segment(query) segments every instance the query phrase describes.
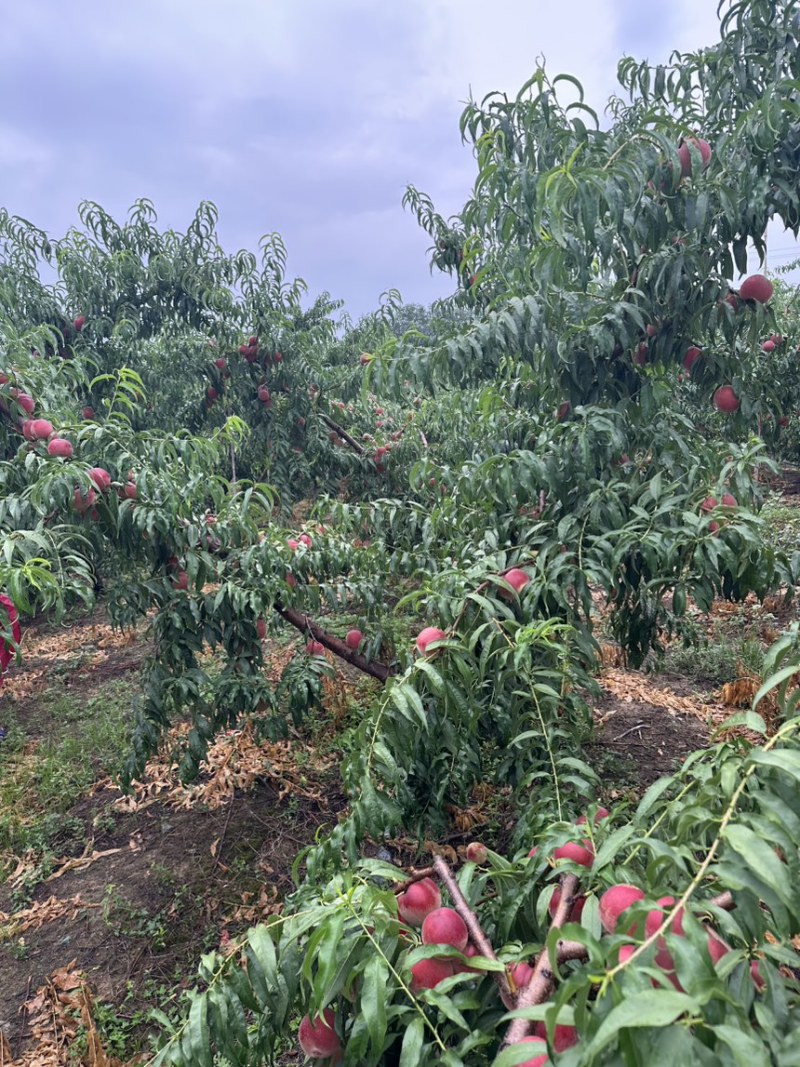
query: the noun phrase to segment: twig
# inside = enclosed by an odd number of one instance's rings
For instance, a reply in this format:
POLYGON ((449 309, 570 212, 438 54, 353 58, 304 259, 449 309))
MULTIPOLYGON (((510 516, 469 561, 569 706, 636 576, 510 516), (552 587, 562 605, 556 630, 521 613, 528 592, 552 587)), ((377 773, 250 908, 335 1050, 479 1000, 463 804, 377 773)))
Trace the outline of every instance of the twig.
MULTIPOLYGON (((482 928, 474 912, 466 900, 447 864, 441 856, 435 856, 433 866, 440 879, 449 891, 456 911, 466 924, 472 942, 484 957, 498 963, 497 957, 492 945, 482 928)), ((510 1009, 514 1008, 516 999, 510 989, 506 972, 491 972, 498 986, 501 998, 505 1006, 510 1009)))
POLYGON ((345 642, 326 631, 306 615, 292 608, 283 606, 276 602, 273 608, 283 619, 302 632, 307 633, 335 654, 363 672, 375 678, 385 684, 390 676, 395 673, 393 668, 382 663, 368 660, 357 652, 350 649, 345 642))
POLYGON ((222 833, 218 839, 215 860, 215 865, 222 867, 224 866, 221 861, 222 846, 228 829, 234 804, 236 799, 235 792, 230 801, 222 833))
POLYGON ((26 989, 25 998, 20 1011, 23 1015, 24 1019, 22 1027, 21 1040, 28 1036, 25 1032, 26 1028, 29 1026, 30 1016, 28 1005, 30 998, 30 993, 33 977, 32 973, 28 976, 26 989))
POLYGON ((634 732, 643 728, 650 728, 651 723, 642 722, 625 731, 611 740, 614 742, 619 741, 634 732))
MULTIPOLYGON (((515 1007, 519 1009, 524 1009, 543 1002, 547 997, 554 983, 553 967, 546 946, 536 960, 530 982, 520 990, 515 1007)), ((550 929, 560 929, 567 919, 573 905, 578 884, 576 875, 568 874, 561 878, 561 897, 552 920, 550 929)), ((524 1018, 515 1018, 511 1023, 505 1036, 502 1047, 507 1047, 521 1041, 530 1033, 531 1021, 524 1018)), ((563 946, 557 948, 557 960, 563 946)))
POLYGON ((405 891, 410 885, 430 877, 436 873, 433 866, 429 866, 421 869, 413 869, 408 878, 403 882, 398 884, 394 889, 394 893, 398 895, 405 891))

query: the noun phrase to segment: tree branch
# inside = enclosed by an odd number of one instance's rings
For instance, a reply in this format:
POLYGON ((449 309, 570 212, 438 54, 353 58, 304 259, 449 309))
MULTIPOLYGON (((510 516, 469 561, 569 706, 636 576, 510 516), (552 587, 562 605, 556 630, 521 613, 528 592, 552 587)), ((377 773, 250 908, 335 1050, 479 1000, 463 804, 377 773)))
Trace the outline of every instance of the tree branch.
MULTIPOLYGON (((520 1010, 543 1002, 547 997, 554 984, 553 966, 546 948, 538 955, 530 982, 520 990, 515 1007, 520 1010)), ((574 903, 579 880, 574 874, 563 875, 561 882, 561 898, 552 920, 550 929, 559 929, 565 922, 574 903)), ((529 1020, 522 1018, 516 1018, 511 1022, 501 1047, 507 1047, 521 1041, 529 1034, 531 1025, 529 1020)), ((556 959, 560 958, 565 943, 559 943, 556 959)))
POLYGON ((283 619, 302 632, 309 634, 326 648, 358 669, 384 683, 395 673, 393 668, 382 663, 368 660, 357 652, 349 648, 343 640, 329 633, 308 617, 295 609, 275 602, 274 609, 283 619))
POLYGON ((401 894, 411 885, 430 877, 436 873, 433 866, 423 868, 413 869, 408 873, 408 878, 403 882, 398 883, 393 892, 397 895, 401 894))
POLYGON ((362 445, 358 442, 342 427, 329 416, 322 412, 317 412, 320 418, 345 441, 361 456, 365 455, 365 450, 362 445))
MULTIPOLYGON (((483 931, 474 912, 467 902, 447 864, 441 856, 435 856, 433 867, 450 894, 456 911, 466 924, 472 942, 484 957, 497 962, 497 957, 491 943, 483 931)), ((514 1008, 516 999, 510 988, 506 972, 491 972, 498 986, 501 998, 505 1006, 510 1009, 514 1008)))

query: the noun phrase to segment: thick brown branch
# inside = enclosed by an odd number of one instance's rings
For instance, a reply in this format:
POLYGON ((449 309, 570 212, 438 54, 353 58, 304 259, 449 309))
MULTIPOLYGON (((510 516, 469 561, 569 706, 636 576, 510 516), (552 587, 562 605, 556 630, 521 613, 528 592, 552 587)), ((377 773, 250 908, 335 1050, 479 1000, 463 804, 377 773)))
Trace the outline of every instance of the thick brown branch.
POLYGON ((394 672, 392 668, 382 663, 368 660, 357 652, 349 648, 343 640, 329 633, 306 615, 292 608, 275 603, 274 608, 283 619, 302 632, 310 635, 335 654, 360 670, 385 684, 388 679, 394 672))
MULTIPOLYGON (((454 907, 466 924, 472 942, 484 957, 497 962, 497 957, 491 943, 482 929, 474 912, 467 902, 447 864, 441 856, 435 856, 433 866, 440 879, 448 890, 453 901, 454 907)), ((501 998, 508 1009, 515 1007, 515 998, 510 989, 506 973, 491 972, 498 986, 501 998)))
POLYGON ((559 964, 573 960, 582 960, 588 958, 588 951, 585 945, 580 942, 564 941, 559 941, 557 947, 557 958, 559 964))
MULTIPOLYGON (((548 996, 554 984, 553 965, 550 960, 546 947, 539 955, 536 961, 531 979, 527 986, 520 990, 515 1008, 524 1009, 543 1002, 548 996)), ((558 929, 563 926, 573 905, 578 884, 576 875, 567 874, 561 878, 561 897, 551 923, 551 929, 558 929)), ((529 1020, 522 1018, 515 1018, 510 1024, 503 1043, 504 1048, 522 1041, 530 1032, 531 1024, 529 1020)), ((557 949, 557 959, 561 954, 560 945, 557 949)))
POLYGON ((361 456, 365 455, 365 450, 361 444, 357 441, 342 427, 329 416, 322 412, 318 412, 319 416, 325 423, 331 429, 354 449, 361 456))

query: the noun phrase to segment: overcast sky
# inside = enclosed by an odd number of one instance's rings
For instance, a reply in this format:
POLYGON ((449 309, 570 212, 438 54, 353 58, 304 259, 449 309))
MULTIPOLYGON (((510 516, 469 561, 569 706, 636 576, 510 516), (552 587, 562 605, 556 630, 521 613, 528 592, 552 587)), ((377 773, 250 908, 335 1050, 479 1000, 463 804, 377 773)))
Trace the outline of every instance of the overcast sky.
MULTIPOLYGON (((544 54, 550 73, 571 72, 583 82, 590 102, 601 110, 615 86, 616 61, 625 53, 655 60, 713 43, 717 37, 716 0, 475 0, 132 0, 123 6, 99 0, 0 0, 3 53, 0 69, 0 204, 58 236, 77 220, 77 203, 91 198, 120 218, 138 196, 153 199, 162 225, 184 229, 200 199, 214 200, 220 211, 220 233, 227 250, 256 249, 260 235, 278 230, 288 246, 290 274, 306 278, 312 293, 328 289, 355 316, 376 306, 382 290, 398 287, 405 300, 426 303, 451 289, 447 277, 428 273, 427 237, 400 203, 407 182, 429 193, 445 216, 456 211, 466 199, 475 174, 470 150, 459 142, 458 118, 467 98, 500 89, 514 94, 544 54)), ((776 265, 790 240, 774 240, 776 265)))

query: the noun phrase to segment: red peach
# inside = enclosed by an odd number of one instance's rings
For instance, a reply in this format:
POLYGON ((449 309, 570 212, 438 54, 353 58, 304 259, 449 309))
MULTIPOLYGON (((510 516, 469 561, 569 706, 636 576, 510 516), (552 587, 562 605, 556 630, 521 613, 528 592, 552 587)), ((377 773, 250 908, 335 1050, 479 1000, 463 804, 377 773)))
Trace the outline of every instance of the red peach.
POLYGON ((513 983, 513 987, 517 990, 525 988, 529 984, 534 973, 534 969, 529 963, 522 961, 513 965, 508 969, 509 977, 513 983))
POLYGON ((488 855, 488 851, 485 845, 479 842, 470 842, 466 847, 465 855, 469 862, 473 862, 477 864, 481 864, 485 863, 488 855))
POLYGON ((53 434, 53 426, 47 419, 28 419, 23 422, 23 435, 30 441, 36 441, 45 440, 53 434))
MULTIPOLYGON (((569 912, 566 921, 580 923, 586 900, 585 896, 577 896, 574 900, 572 907, 569 912)), ((549 902, 548 909, 551 919, 554 918, 561 900, 561 888, 556 886, 549 902)))
POLYGON ((335 1022, 335 1015, 332 1009, 326 1008, 321 1016, 313 1021, 307 1014, 301 1021, 298 1033, 298 1041, 303 1052, 306 1056, 314 1058, 329 1058, 340 1055, 342 1048, 342 1044, 334 1028, 335 1022))
POLYGON ((88 474, 89 478, 101 493, 110 487, 112 479, 108 471, 99 467, 89 469, 88 474))
POLYGON ((417 991, 434 988, 442 981, 455 973, 455 965, 451 960, 440 958, 431 958, 422 960, 411 967, 411 991, 417 991))
MULTIPOLYGON (((671 896, 666 896, 658 899, 657 903, 658 907, 648 912, 645 922, 645 934, 647 938, 651 937, 663 922, 666 912, 674 907, 676 900, 671 896)), ((680 936, 684 934, 682 923, 683 917, 683 908, 681 908, 673 918, 668 928, 669 932, 680 936)))
POLYGON ((645 899, 645 895, 638 887, 628 884, 617 884, 605 891, 601 896, 599 902, 599 915, 602 926, 609 933, 614 933, 618 926, 621 915, 634 904, 645 899))
POLYGON ((724 413, 734 413, 740 406, 740 400, 730 385, 724 385, 717 389, 713 398, 713 403, 718 410, 724 413))
POLYGON ((306 653, 310 656, 324 656, 325 652, 325 647, 321 642, 314 640, 310 640, 306 646, 306 653))
POLYGON ((529 576, 522 570, 518 568, 512 568, 502 575, 503 579, 519 594, 522 590, 530 581, 529 576))
POLYGON ((421 930, 422 944, 444 944, 451 945, 459 951, 463 952, 468 942, 469 936, 466 925, 460 915, 452 909, 447 907, 440 907, 430 912, 423 921, 421 930))
MULTIPOLYGON (((470 973, 480 975, 484 973, 481 969, 469 966, 458 962, 455 966, 456 973, 470 973)), ((468 958, 476 958, 474 957, 484 958, 478 949, 470 943, 462 954, 468 958)))
POLYGON ((707 141, 699 138, 690 138, 681 144, 678 149, 678 154, 681 166, 681 177, 689 177, 692 173, 693 161, 690 146, 698 151, 701 157, 701 168, 704 170, 708 165, 711 159, 712 151, 710 146, 707 141))
POLYGON ((591 867, 594 859, 594 850, 591 841, 587 839, 581 844, 570 842, 556 849, 553 854, 553 859, 558 860, 565 859, 586 867, 591 867))
POLYGON ((174 577, 172 581, 174 586, 177 590, 186 591, 189 587, 189 580, 187 572, 181 569, 174 577))
POLYGON ((742 284, 739 291, 740 297, 745 300, 753 300, 759 303, 767 303, 772 298, 773 292, 773 285, 764 275, 756 274, 746 279, 742 284))
POLYGON ((442 641, 446 639, 446 633, 437 627, 425 627, 418 635, 415 642, 417 651, 421 655, 425 655, 428 647, 431 643, 442 641))
POLYGON ((355 651, 358 649, 363 639, 363 633, 358 629, 350 629, 345 636, 345 643, 350 650, 355 651))
MULTIPOLYGON (((609 817, 610 815, 609 811, 602 806, 598 808, 594 818, 594 826, 596 826, 603 820, 609 817)), ((587 822, 587 818, 586 814, 581 814, 576 821, 576 825, 585 825, 587 822)), ((627 461, 627 457, 623 458, 627 461)))
POLYGON ((530 1036, 520 1039, 522 1040, 508 1047, 511 1049, 520 1049, 524 1046, 531 1045, 542 1054, 536 1054, 522 1062, 518 1067, 546 1067, 549 1062, 549 1058, 546 1042, 539 1037, 535 1036, 530 1036))
POLYGON ((738 293, 732 290, 728 292, 725 298, 725 302, 732 308, 734 312, 738 311, 741 303, 741 301, 738 293))
POLYGON ((618 960, 620 964, 624 964, 633 954, 636 950, 637 946, 632 944, 627 944, 620 947, 618 955, 618 960))
MULTIPOLYGON (((673 958, 664 945, 662 945, 655 954, 655 962, 658 967, 665 972, 666 976, 677 991, 682 992, 684 991, 682 986, 676 975, 675 963, 673 958)), ((653 985, 658 986, 657 981, 653 979, 653 985)))
MULTIPOLYGON (((556 1052, 560 1053, 572 1047, 578 1043, 578 1032, 576 1028, 571 1026, 557 1024, 554 1031, 553 1038, 553 1047, 556 1052)), ((535 1024, 534 1031, 534 1035, 546 1040, 546 1025, 544 1021, 540 1021, 535 1024)))
POLYGON ((257 635, 260 640, 262 640, 266 637, 267 633, 267 626, 266 621, 262 618, 257 618, 256 625, 257 635))
POLYGON ((647 343, 643 342, 637 348, 633 356, 633 363, 639 366, 643 366, 647 363, 649 354, 649 347, 647 343))
POLYGON ((730 947, 712 930, 708 928, 707 935, 707 948, 713 964, 716 964, 724 956, 731 951, 730 947))
POLYGON ((695 346, 690 346, 683 358, 683 367, 689 372, 702 354, 702 350, 695 346))
POLYGON ((49 443, 47 449, 50 456, 61 458, 71 458, 73 454, 73 447, 70 442, 62 438, 54 437, 49 443))
POLYGON ((411 926, 420 927, 427 915, 441 907, 441 894, 436 882, 429 878, 424 878, 411 884, 397 896, 398 912, 402 921, 411 926))
POLYGON ((76 487, 73 495, 74 507, 77 512, 82 515, 86 514, 93 506, 96 500, 96 495, 95 490, 90 488, 87 492, 76 487))

